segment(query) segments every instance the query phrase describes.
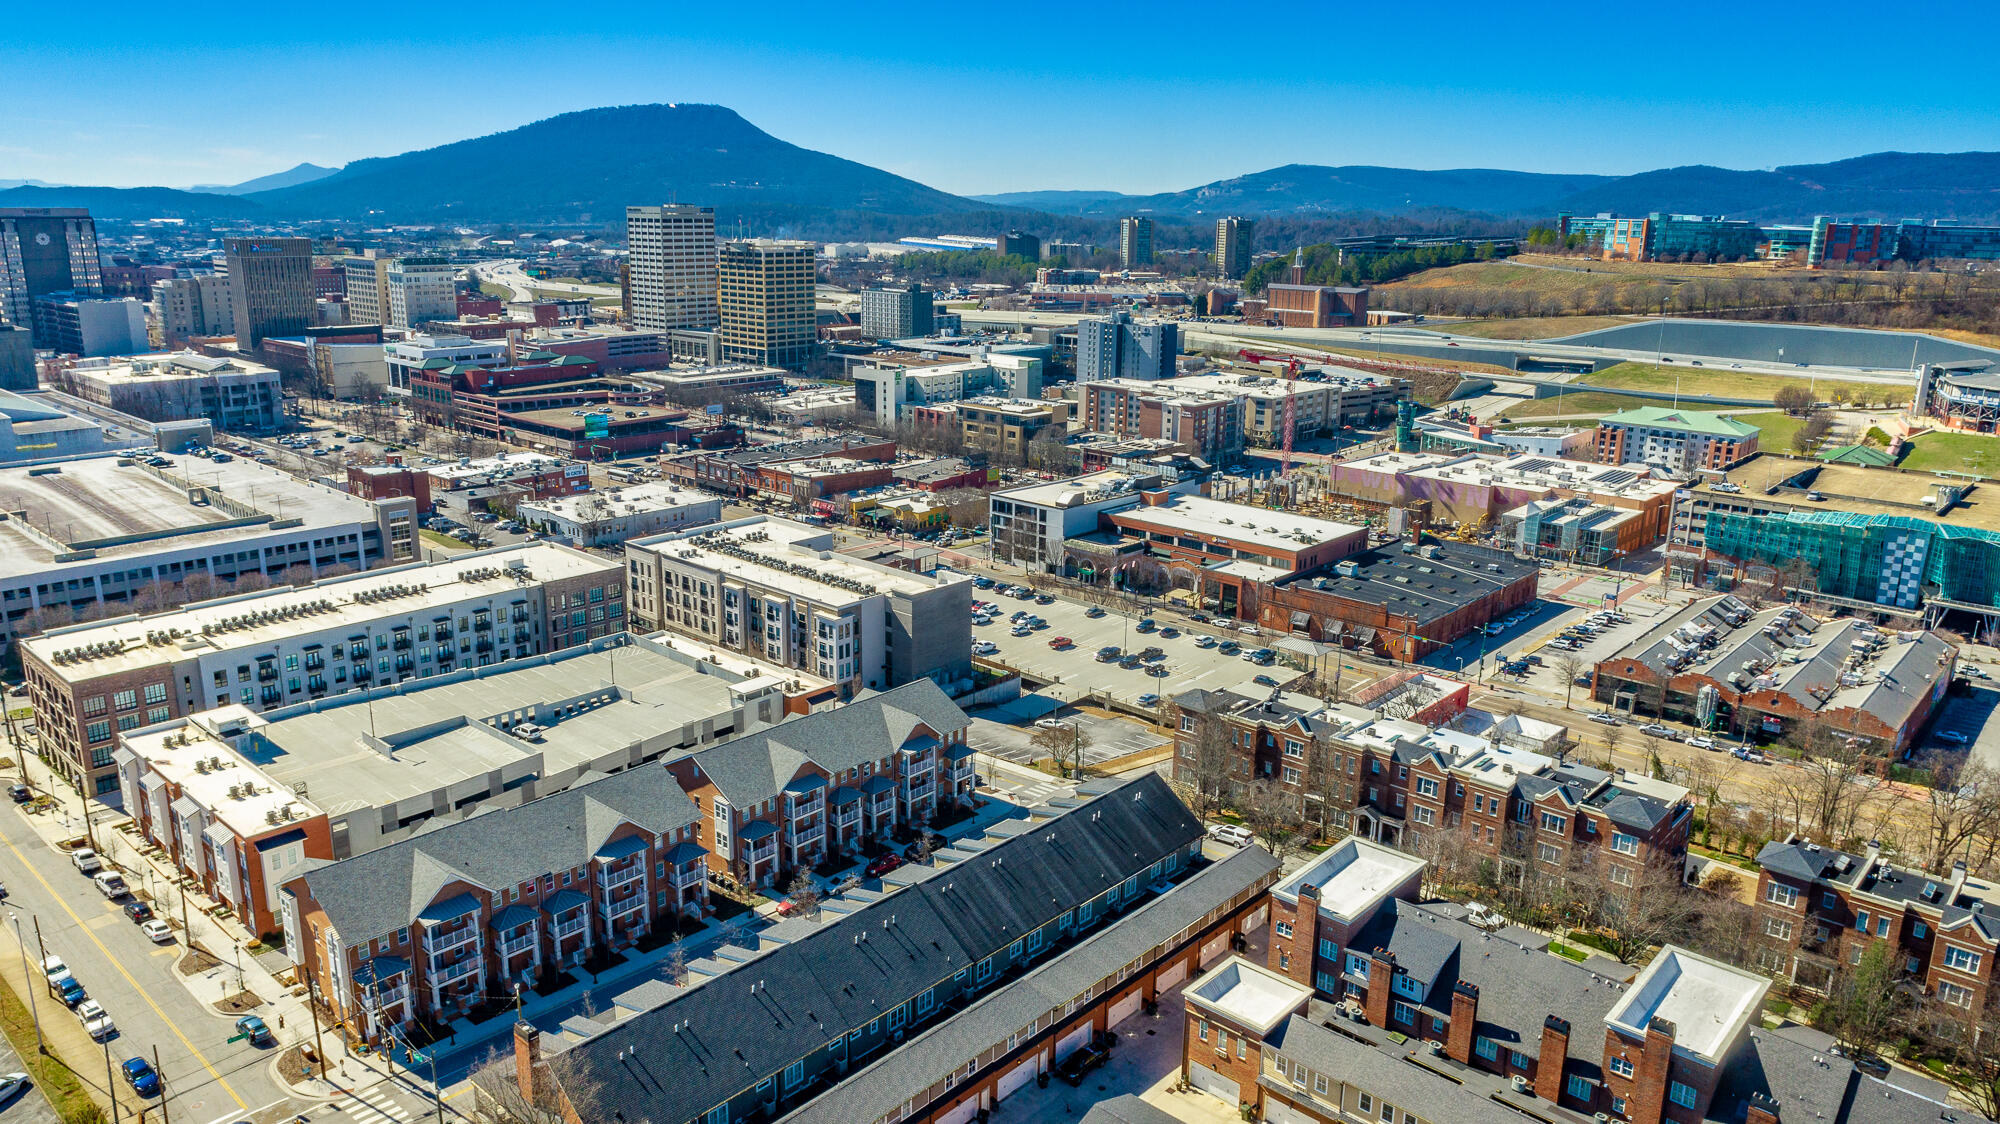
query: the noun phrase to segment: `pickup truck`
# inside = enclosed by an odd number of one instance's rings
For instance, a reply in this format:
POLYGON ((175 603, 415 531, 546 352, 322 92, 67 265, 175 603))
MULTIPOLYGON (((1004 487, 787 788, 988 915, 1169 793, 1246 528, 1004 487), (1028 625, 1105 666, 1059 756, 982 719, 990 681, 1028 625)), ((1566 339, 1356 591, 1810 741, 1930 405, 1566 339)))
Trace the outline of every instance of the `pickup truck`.
POLYGON ((114 872, 104 871, 93 876, 93 881, 102 895, 108 900, 117 900, 130 895, 130 890, 120 875, 114 872))
POLYGON ((94 850, 87 848, 78 848, 71 852, 71 862, 81 872, 87 875, 94 875, 102 869, 102 862, 94 850))

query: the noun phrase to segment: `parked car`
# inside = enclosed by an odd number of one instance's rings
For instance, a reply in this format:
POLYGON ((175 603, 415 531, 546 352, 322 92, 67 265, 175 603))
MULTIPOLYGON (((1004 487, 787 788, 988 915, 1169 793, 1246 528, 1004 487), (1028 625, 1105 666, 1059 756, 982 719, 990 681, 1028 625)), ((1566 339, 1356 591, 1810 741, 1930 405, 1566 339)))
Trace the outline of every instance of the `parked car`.
POLYGON ((72 975, 66 975, 54 983, 54 989, 59 1000, 72 1009, 88 998, 86 988, 72 975))
POLYGON ((1652 737, 1673 740, 1678 740, 1673 730, 1663 725, 1656 723, 1649 723, 1641 728, 1642 733, 1652 737))
POLYGON ((145 1059, 137 1057, 125 1059, 120 1068, 123 1076, 135 1093, 145 1097, 156 1096, 160 1091, 160 1080, 157 1073, 145 1059))
POLYGON ((1177 637, 1181 634, 1178 629, 1170 625, 1159 628, 1158 635, 1163 638, 1172 639, 1177 637))
POLYGON ((1278 682, 1274 677, 1265 674, 1261 674, 1252 679, 1257 685, 1274 688, 1279 686, 1278 682))
POLYGON ((1731 751, 1731 755, 1746 762, 1756 764, 1768 764, 1770 759, 1761 752, 1740 746, 1731 751))
POLYGON ((1062 720, 1050 717, 1046 717, 1036 721, 1035 726, 1040 729, 1067 729, 1070 724, 1062 720))
POLYGON ((1056 636, 1048 642, 1048 646, 1053 649, 1063 650, 1074 646, 1071 638, 1064 636, 1056 636))
POLYGON ((1093 1070, 1103 1065, 1109 1059, 1109 1051, 1101 1045, 1090 1043, 1079 1048, 1067 1056, 1057 1067, 1058 1076, 1073 1086, 1080 1087, 1087 1075, 1093 1070))
POLYGON ((1188 614, 1188 619, 1193 622, 1198 623, 1208 623, 1210 618, 1203 612, 1196 611, 1188 614))
POLYGON ((1508 922, 1503 915, 1479 902, 1470 902, 1466 908, 1466 920, 1474 926, 1491 932, 1502 927, 1508 922))
POLYGON ((990 641, 982 640, 972 645, 971 652, 976 655, 995 655, 999 650, 997 645, 990 641))
POLYGON ((1037 604, 1047 605, 1055 602, 1056 598, 1052 595, 1045 593, 1036 594, 1035 600, 1037 604))
POLYGON ((27 1074, 20 1072, 14 1072, 0 1075, 0 1105, 4 1105, 28 1086, 31 1077, 27 1074))
POLYGON ((77 848, 70 853, 71 860, 76 869, 87 875, 94 875, 102 869, 102 862, 94 850, 87 848, 77 848))
POLYGON ((1719 749, 1717 743, 1711 738, 1703 736, 1693 736, 1686 739, 1686 744, 1693 748, 1712 751, 1719 749))
POLYGON ((1017 625, 1011 630, 1010 635, 1017 637, 1026 637, 1032 634, 1032 629, 1025 625, 1017 625))
POLYGON ((25 803, 33 799, 33 794, 27 785, 18 783, 10 785, 9 792, 12 801, 17 804, 25 803))
POLYGON ((145 922, 141 926, 142 933, 156 944, 162 944, 173 943, 173 932, 171 926, 165 921, 156 918, 145 922))
POLYGON ((1239 631, 1243 634, 1249 636, 1261 636, 1261 631, 1255 624, 1249 623, 1245 623, 1240 626, 1239 631))
POLYGON ((904 865, 903 857, 893 853, 885 853, 871 861, 865 868, 865 874, 869 877, 879 877, 904 865))
POLYGON ((1096 654, 1096 659, 1100 662, 1111 662, 1121 658, 1122 650, 1116 646, 1106 646, 1099 649, 1096 654))
POLYGON ((1137 631, 1144 633, 1151 633, 1157 626, 1157 622, 1152 618, 1148 617, 1140 620, 1135 627, 1137 631))
POLYGON ((134 900, 125 904, 123 910, 128 919, 136 923, 142 923, 153 918, 153 911, 147 903, 134 900))
POLYGON ((1203 635, 1199 635, 1193 638, 1193 642, 1196 647, 1204 649, 1213 648, 1217 645, 1217 641, 1211 636, 1203 635))
POLYGON ((52 987, 61 979, 69 978, 71 974, 70 970, 59 956, 51 954, 43 959, 40 965, 46 980, 52 987))
POLYGON ((1254 840, 1254 834, 1246 826, 1227 824, 1215 824, 1208 828, 1206 835, 1217 842, 1236 847, 1246 846, 1254 840))
POLYGON ((1162 700, 1160 696, 1150 692, 1139 695, 1136 701, 1137 705, 1143 707, 1153 707, 1159 705, 1162 700))
POLYGON ((1953 730, 1935 730, 1932 737, 1937 741, 1956 746, 1964 746, 1970 744, 1971 739, 1963 733, 1953 730))
POLYGON ((1085 616, 1092 619, 1100 618, 1106 615, 1106 611, 1103 607, 1093 605, 1086 610, 1085 616))
POLYGON ((102 871, 93 876, 93 881, 101 894, 108 900, 116 900, 130 896, 130 890, 120 875, 114 872, 102 871))
POLYGON ((253 1046, 261 1046, 273 1044, 275 1040, 267 1025, 259 1016, 247 1015, 236 1020, 235 1027, 237 1032, 245 1037, 253 1046))
POLYGON ((116 1032, 115 1023, 97 1001, 87 999, 76 1005, 75 1012, 92 1038, 101 1041, 116 1032))
POLYGON ((1589 716, 1589 720, 1598 723, 1608 725, 1621 725, 1620 721, 1612 712, 1605 711, 1593 713, 1589 716))

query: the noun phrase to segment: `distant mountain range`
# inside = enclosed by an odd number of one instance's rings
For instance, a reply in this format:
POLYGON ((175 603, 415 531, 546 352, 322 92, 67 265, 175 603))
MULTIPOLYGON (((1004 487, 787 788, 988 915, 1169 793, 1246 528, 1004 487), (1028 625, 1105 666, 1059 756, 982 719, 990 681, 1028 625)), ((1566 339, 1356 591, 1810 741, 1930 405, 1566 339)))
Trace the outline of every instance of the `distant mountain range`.
POLYGON ((186 190, 197 193, 229 195, 245 195, 260 191, 288 187, 315 181, 334 174, 341 169, 321 166, 308 162, 303 162, 288 170, 255 178, 233 185, 199 184, 192 186, 186 190))
POLYGON ((360 160, 336 170, 310 164, 233 185, 201 185, 195 189, 60 187, 34 181, 0 180, 0 206, 85 206, 104 218, 271 219, 341 218, 411 222, 617 224, 629 203, 683 201, 716 207, 719 229, 834 239, 870 239, 939 231, 988 233, 1013 227, 1089 237, 1123 214, 1151 214, 1166 224, 1205 224, 1222 213, 1269 217, 1280 236, 1301 225, 1373 216, 1410 224, 1544 220, 1563 209, 1577 213, 1673 211, 1803 223, 1820 213, 1860 219, 1933 218, 2000 223, 2000 153, 1880 153, 1829 163, 1750 172, 1695 165, 1625 176, 1537 173, 1492 169, 1414 170, 1367 166, 1289 165, 1151 196, 1084 190, 1050 190, 967 197, 953 195, 883 170, 778 140, 721 105, 655 104, 603 108, 564 114, 504 132, 395 156, 360 160))

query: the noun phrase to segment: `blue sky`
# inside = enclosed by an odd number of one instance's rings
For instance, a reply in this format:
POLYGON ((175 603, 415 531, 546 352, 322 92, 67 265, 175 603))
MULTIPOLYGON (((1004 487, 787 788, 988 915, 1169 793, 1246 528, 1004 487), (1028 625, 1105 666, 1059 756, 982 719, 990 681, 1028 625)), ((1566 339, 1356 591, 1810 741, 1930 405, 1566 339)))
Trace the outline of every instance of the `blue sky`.
POLYGON ((18 4, 0 41, 0 177, 127 186, 237 181, 309 160, 326 165, 431 146, 594 105, 697 100, 728 105, 774 135, 962 193, 1053 188, 1165 191, 1292 162, 1625 173, 1689 163, 1759 168, 1881 151, 2000 149, 2000 92, 1979 73, 1975 50, 1958 63, 1925 57, 1954 43, 1990 43, 2000 24, 1994 5, 1696 4, 1627 15, 1622 5, 1180 3, 784 3, 335 5, 109 2, 83 5, 18 4))

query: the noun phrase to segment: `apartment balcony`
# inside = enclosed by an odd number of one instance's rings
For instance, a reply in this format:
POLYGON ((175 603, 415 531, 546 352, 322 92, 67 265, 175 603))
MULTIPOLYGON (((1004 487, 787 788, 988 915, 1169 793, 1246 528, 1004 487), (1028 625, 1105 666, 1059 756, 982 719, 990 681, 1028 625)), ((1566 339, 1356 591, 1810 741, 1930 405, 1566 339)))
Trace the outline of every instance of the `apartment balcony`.
POLYGON ((776 836, 771 836, 761 843, 755 846, 745 848, 743 856, 745 862, 754 863, 769 861, 775 858, 777 847, 776 836))
POLYGON ((441 642, 450 640, 454 635, 454 630, 440 627, 434 630, 434 639, 441 642))
POLYGON ((513 623, 519 625, 528 623, 531 619, 529 613, 525 610, 516 610, 508 619, 513 623))
POLYGON ((395 670, 399 673, 407 673, 414 670, 415 664, 414 658, 407 656, 397 658, 394 664, 395 670))
POLYGON ((520 936, 502 940, 499 945, 499 952, 502 957, 509 957, 527 952, 534 948, 536 944, 536 934, 532 932, 520 936))
POLYGON ((532 635, 529 629, 522 628, 516 628, 512 634, 512 642, 518 645, 524 645, 532 642, 532 635))
POLYGON ((407 651, 411 649, 413 641, 407 636, 399 635, 392 642, 391 646, 394 651, 407 651))
POLYGON ((326 665, 326 661, 323 655, 308 655, 303 662, 304 669, 310 672, 324 669, 326 665))
POLYGON ((600 905, 599 909, 600 915, 607 924, 613 923, 627 916, 643 910, 647 902, 643 895, 636 895, 621 901, 600 905))
POLYGON ((356 681, 370 679, 373 674, 372 666, 365 662, 360 662, 353 668, 352 675, 356 681))
POLYGON ((481 961, 477 956, 469 956, 450 965, 434 968, 430 975, 433 985, 441 987, 474 974, 480 967, 481 961))
POLYGON ((679 890, 699 886, 705 881, 706 873, 704 865, 699 862, 687 864, 674 870, 671 876, 672 885, 679 890))
MULTIPOLYGON (((382 1010, 408 1000, 410 993, 406 982, 399 982, 393 986, 376 988, 358 987, 361 1007, 372 1012, 382 1010)), ((403 980, 400 974, 396 979, 403 980)))
POLYGON ((931 795, 935 790, 935 786, 928 781, 918 784, 907 784, 904 791, 905 798, 910 801, 915 801, 923 799, 931 795))
POLYGON ((358 644, 350 647, 348 651, 349 659, 353 661, 366 661, 369 656, 369 648, 364 644, 358 644))
POLYGON ((637 864, 627 866, 611 870, 600 869, 595 876, 598 887, 607 889, 619 887, 639 880, 644 875, 644 866, 637 864))
POLYGON ((495 644, 493 640, 482 638, 475 642, 474 648, 477 653, 487 653, 494 650, 495 644))
POLYGON ((573 920, 554 925, 551 930, 551 935, 554 940, 559 941, 584 933, 587 927, 587 920, 580 914, 573 920))
POLYGON ((261 698, 263 705, 269 706, 277 704, 283 701, 283 692, 274 686, 264 688, 261 694, 261 698))
POLYGON ((271 665, 259 665, 257 672, 257 678, 259 682, 274 682, 280 677, 277 668, 271 665))
POLYGON ((816 823, 812 826, 795 832, 788 832, 788 842, 795 847, 809 846, 821 840, 824 836, 824 826, 816 823))
POLYGON ((491 631, 494 626, 494 622, 489 618, 478 618, 474 620, 472 627, 475 632, 480 632, 491 631))
POLYGON ((440 932, 435 930, 425 932, 422 939, 424 949, 434 957, 440 954, 465 945, 476 943, 478 936, 477 928, 467 926, 462 928, 440 932))

